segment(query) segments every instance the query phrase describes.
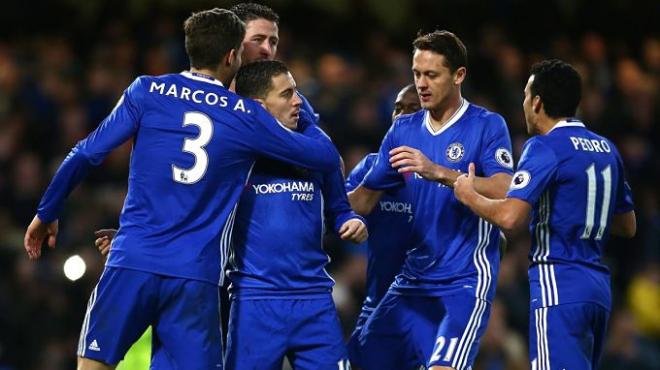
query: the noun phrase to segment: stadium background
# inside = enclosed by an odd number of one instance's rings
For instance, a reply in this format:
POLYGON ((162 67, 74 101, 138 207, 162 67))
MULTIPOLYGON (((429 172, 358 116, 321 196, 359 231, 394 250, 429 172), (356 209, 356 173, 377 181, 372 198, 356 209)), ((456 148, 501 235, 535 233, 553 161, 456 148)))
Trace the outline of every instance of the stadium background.
MULTIPOLYGON (((621 148, 637 206, 638 234, 632 241, 611 239, 604 257, 612 272, 614 307, 602 369, 660 369, 660 91, 660 1, 562 0, 539 2, 516 0, 478 1, 317 0, 299 1, 278 0, 266 3, 281 15, 279 57, 290 65, 300 88, 321 115, 324 127, 340 149, 349 170, 365 153, 376 150, 389 123, 392 102, 399 88, 412 81, 410 44, 418 30, 451 29, 463 39, 469 50, 468 78, 463 90, 465 98, 502 114, 508 123, 517 157, 526 138, 521 102, 530 64, 544 57, 559 57, 575 65, 584 78, 584 96, 579 115, 594 130, 611 138, 621 148)), ((61 219, 58 247, 34 263, 27 260, 22 245, 23 233, 54 170, 75 142, 84 137, 111 109, 125 87, 138 75, 176 72, 187 68, 181 26, 191 11, 215 6, 230 7, 234 1, 127 1, 61 0, 57 1, 12 1, 3 3, 0 18, 0 369, 60 370, 74 368, 77 338, 89 295, 103 267, 103 260, 93 246, 93 230, 103 226, 115 228, 125 192, 129 144, 117 150, 71 195, 61 219), (88 267, 83 278, 70 282, 61 271, 65 259, 79 253, 88 267)), ((527 266, 528 238, 513 239, 502 263, 495 306, 475 370, 527 369, 526 345, 528 309, 527 266)), ((351 330, 364 290, 364 255, 330 235, 325 242, 333 260, 329 269, 337 282, 334 296, 347 333, 351 330)))

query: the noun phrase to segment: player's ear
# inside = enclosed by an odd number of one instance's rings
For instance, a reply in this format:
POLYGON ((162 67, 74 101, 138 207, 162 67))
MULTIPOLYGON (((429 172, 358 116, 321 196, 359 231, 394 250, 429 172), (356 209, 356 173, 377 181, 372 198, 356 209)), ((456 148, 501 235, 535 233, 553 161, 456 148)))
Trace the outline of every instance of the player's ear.
POLYGON ((534 112, 538 114, 541 110, 543 104, 542 103, 541 98, 539 95, 535 95, 532 101, 532 107, 534 112))
POLYGON ((236 60, 239 54, 237 49, 231 49, 227 55, 226 53, 225 61, 224 61, 226 66, 230 66, 237 62, 236 61, 236 60))
POLYGON ((466 68, 464 67, 459 67, 454 74, 454 81, 455 85, 461 85, 464 80, 466 76, 467 72, 466 68))

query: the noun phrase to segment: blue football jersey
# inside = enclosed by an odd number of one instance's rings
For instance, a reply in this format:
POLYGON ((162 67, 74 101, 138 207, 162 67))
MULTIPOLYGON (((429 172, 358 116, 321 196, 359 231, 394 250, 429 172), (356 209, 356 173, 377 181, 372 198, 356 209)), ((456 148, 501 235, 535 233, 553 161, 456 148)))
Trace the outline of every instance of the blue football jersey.
POLYGON ((120 226, 107 262, 108 266, 129 268, 171 276, 203 280, 218 284, 228 249, 232 225, 235 218, 235 207, 257 156, 267 156, 319 171, 334 171, 339 165, 338 153, 328 138, 314 125, 308 125, 302 134, 286 129, 256 102, 229 92, 218 80, 199 74, 184 72, 180 74, 138 77, 127 89, 110 115, 90 135, 75 146, 56 174, 39 207, 38 215, 45 223, 56 219, 64 199, 89 166, 99 164, 111 150, 131 138, 133 143, 128 180, 128 192, 120 218, 120 226))
POLYGON ((499 173, 511 174, 513 165, 510 140, 506 123, 501 116, 463 100, 460 109, 440 130, 434 131, 430 123, 427 110, 398 118, 385 136, 376 162, 363 181, 366 188, 384 190, 406 185, 413 204, 412 232, 407 243, 410 247, 400 275, 396 277, 392 289, 401 294, 440 296, 467 290, 479 298, 490 301, 494 295, 495 281, 499 267, 498 230, 490 224, 479 218, 456 199, 451 188, 436 182, 428 181, 415 174, 403 176, 389 164, 389 151, 403 145, 419 149, 432 161, 453 170, 467 173, 469 162, 475 162, 477 175, 486 177, 499 173))
MULTIPOLYGON (((412 204, 406 193, 406 186, 385 191, 374 209, 366 218, 369 225, 369 237, 366 243, 368 256, 366 282, 366 296, 364 304, 367 308, 375 308, 388 290, 395 277, 400 272, 409 245, 410 231, 413 219, 412 204)), ((346 190, 350 192, 362 182, 366 174, 375 162, 378 155, 375 153, 371 153, 358 163, 346 179, 346 190)))
POLYGON ((301 295, 308 297, 315 294, 328 295, 335 282, 324 269, 330 258, 323 249, 323 236, 325 232, 325 215, 329 217, 329 222, 336 232, 344 222, 352 218, 363 219, 353 212, 348 202, 340 168, 333 172, 327 173, 311 171, 273 160, 259 159, 241 197, 237 211, 229 263, 230 293, 239 299, 255 299, 269 297, 285 297, 290 298, 301 295))
POLYGON ((518 170, 514 175, 507 197, 523 199, 533 207, 530 229, 532 240, 529 272, 531 303, 532 309, 565 303, 582 302, 593 302, 610 309, 611 299, 608 268, 601 262, 602 249, 608 237, 608 227, 613 214, 627 212, 633 209, 631 191, 625 180, 622 161, 615 147, 609 140, 586 129, 581 121, 574 120, 559 122, 548 134, 531 138, 526 142, 518 170))

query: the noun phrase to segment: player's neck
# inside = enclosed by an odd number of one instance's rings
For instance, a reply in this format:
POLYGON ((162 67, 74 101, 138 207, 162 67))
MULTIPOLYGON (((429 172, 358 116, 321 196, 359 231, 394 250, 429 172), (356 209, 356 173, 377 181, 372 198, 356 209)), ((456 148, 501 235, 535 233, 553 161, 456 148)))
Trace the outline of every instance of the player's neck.
POLYGON ((541 118, 540 118, 537 126, 537 130, 540 135, 545 135, 549 132, 561 121, 567 120, 572 117, 563 117, 555 118, 546 116, 541 118))
POLYGON ((456 115, 461 108, 463 104, 463 99, 460 93, 448 99, 447 103, 433 109, 429 109, 430 115, 430 123, 434 131, 438 131, 439 130, 456 115))

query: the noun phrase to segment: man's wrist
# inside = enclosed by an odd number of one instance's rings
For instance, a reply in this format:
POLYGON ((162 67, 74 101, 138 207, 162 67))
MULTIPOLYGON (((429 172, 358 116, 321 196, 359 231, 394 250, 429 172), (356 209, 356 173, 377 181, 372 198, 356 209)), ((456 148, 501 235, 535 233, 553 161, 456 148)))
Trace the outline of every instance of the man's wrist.
POLYGON ((443 166, 435 164, 437 165, 434 166, 435 170, 434 173, 435 181, 443 184, 449 186, 453 187, 453 182, 451 178, 449 170, 443 166))

